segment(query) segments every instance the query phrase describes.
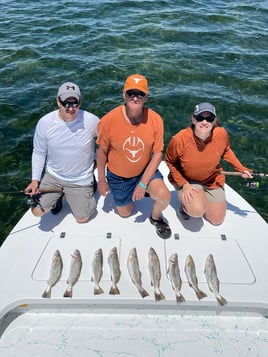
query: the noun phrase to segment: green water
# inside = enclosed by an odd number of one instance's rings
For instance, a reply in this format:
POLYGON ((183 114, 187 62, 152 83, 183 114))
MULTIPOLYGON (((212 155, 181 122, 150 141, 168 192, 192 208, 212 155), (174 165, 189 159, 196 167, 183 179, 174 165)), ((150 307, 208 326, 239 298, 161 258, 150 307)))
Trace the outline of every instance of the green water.
MULTIPOLYGON (((107 1, 99 0, 95 2, 81 1, 25 1, 1 1, 0 28, 1 37, 0 48, 0 193, 0 243, 3 241, 16 222, 28 208, 24 194, 10 194, 4 192, 24 189, 31 179, 31 162, 32 140, 35 124, 41 116, 55 108, 55 98, 58 86, 66 80, 77 82, 83 93, 83 108, 101 116, 122 101, 122 88, 124 80, 129 74, 138 72, 148 76, 150 88, 149 105, 163 116, 165 127, 165 145, 173 134, 190 123, 190 116, 196 103, 206 100, 214 104, 223 125, 229 132, 233 149, 244 164, 258 172, 268 172, 268 123, 267 84, 268 62, 268 1, 232 1, 147 1, 107 1)), ((248 189, 241 178, 228 178, 227 182, 255 207, 268 222, 268 178, 259 179, 259 190, 248 189)))

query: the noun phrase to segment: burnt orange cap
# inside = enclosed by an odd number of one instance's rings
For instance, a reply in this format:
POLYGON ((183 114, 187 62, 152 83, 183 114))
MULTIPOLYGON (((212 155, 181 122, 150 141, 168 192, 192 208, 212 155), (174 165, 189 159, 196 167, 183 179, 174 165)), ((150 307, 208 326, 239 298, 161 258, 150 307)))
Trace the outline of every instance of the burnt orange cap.
POLYGON ((147 78, 139 74, 134 74, 132 75, 131 75, 126 79, 124 87, 124 91, 135 89, 147 94, 149 93, 148 84, 147 78))

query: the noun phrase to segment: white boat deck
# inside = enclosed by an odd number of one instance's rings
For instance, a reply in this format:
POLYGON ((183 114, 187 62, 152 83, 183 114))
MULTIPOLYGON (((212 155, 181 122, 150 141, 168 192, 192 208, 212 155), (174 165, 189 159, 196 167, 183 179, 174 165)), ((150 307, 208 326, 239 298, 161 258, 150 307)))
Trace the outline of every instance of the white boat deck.
MULTIPOLYGON (((97 196, 98 204, 98 214, 91 222, 79 225, 75 221, 66 202, 63 211, 56 216, 48 214, 41 219, 33 217, 29 209, 0 248, 0 356, 79 356, 178 356, 179 351, 184 356, 266 356, 268 348, 268 285, 267 281, 268 263, 268 225, 246 201, 227 185, 226 187, 228 210, 224 223, 216 227, 201 219, 182 220, 177 215, 178 204, 175 191, 172 191, 171 203, 164 213, 172 230, 172 237, 166 241, 159 238, 149 220, 152 204, 151 198, 146 198, 135 205, 135 211, 131 217, 124 219, 114 213, 113 200, 109 194, 106 198, 97 196), (206 258, 211 252, 214 257, 220 282, 220 292, 228 301, 227 305, 219 307, 214 296, 209 290, 205 279, 204 268, 206 258), (160 259, 162 275, 160 287, 166 298, 163 302, 156 302, 150 280, 147 255, 150 247, 154 248, 160 259), (178 304, 166 274, 168 259, 173 252, 178 254, 180 270, 183 283, 181 291, 186 301, 178 304), (149 296, 142 299, 130 279, 127 269, 127 256, 134 246, 137 250, 144 288, 149 292, 149 296), (80 279, 73 289, 73 298, 63 298, 73 249, 80 249, 83 263, 80 279), (63 272, 60 280, 52 290, 51 300, 40 297, 46 287, 52 256, 57 248, 63 257, 63 272), (113 246, 117 246, 122 274, 118 285, 121 295, 109 296, 111 283, 107 260, 108 253, 113 246), (91 278, 91 263, 93 255, 98 248, 102 248, 104 255, 104 273, 100 284, 105 294, 94 296, 91 278), (194 258, 200 289, 207 293, 207 297, 199 302, 194 292, 188 285, 184 271, 184 262, 189 253, 194 258)), ((166 175, 166 169, 163 163, 160 171, 166 175)))

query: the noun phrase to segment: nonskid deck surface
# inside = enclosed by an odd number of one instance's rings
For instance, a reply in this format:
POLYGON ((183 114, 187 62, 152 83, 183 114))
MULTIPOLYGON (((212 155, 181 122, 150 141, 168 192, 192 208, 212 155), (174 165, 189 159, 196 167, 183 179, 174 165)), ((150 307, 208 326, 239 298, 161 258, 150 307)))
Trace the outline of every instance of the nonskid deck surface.
POLYGON ((74 356, 78 355, 87 357, 96 356, 160 356, 218 356, 266 356, 268 344, 267 321, 259 311, 230 310, 213 312, 213 308, 201 311, 193 306, 183 310, 179 310, 162 305, 145 307, 144 309, 130 305, 87 305, 80 302, 79 306, 72 306, 68 308, 53 306, 45 308, 33 305, 29 310, 22 314, 17 313, 17 318, 11 322, 0 340, 0 352, 3 357, 15 356, 21 357, 38 356, 74 356))
MULTIPOLYGON (((191 354, 192 345, 200 351, 204 345, 211 354, 222 351, 224 356, 230 356, 237 343, 243 355, 260 355, 263 345, 267 343, 267 321, 266 317, 268 289, 266 274, 268 270, 267 251, 268 225, 246 201, 228 186, 226 188, 228 207, 227 215, 224 223, 216 227, 201 219, 184 220, 177 215, 178 205, 176 193, 167 182, 172 193, 172 200, 164 215, 172 230, 172 237, 165 241, 158 237, 148 218, 151 212, 152 200, 148 198, 136 203, 132 217, 124 219, 115 214, 113 201, 109 193, 106 198, 97 196, 98 206, 97 215, 91 222, 77 225, 65 201, 64 210, 56 216, 48 214, 40 219, 36 218, 28 211, 13 230, 0 249, 0 283, 4 290, 0 300, 0 312, 2 317, 16 306, 26 304, 25 310, 12 321, 7 329, 2 327, 2 337, 0 341, 0 355, 9 338, 19 341, 18 331, 28 337, 30 343, 37 338, 44 339, 45 345, 51 342, 42 335, 50 336, 44 324, 58 326, 55 332, 56 340, 61 336, 66 335, 66 352, 72 355, 73 351, 70 346, 82 346, 78 341, 77 332, 81 326, 81 336, 90 334, 94 347, 99 348, 103 356, 113 356, 128 349, 134 355, 147 355, 153 351, 153 355, 175 355, 180 345, 184 345, 186 356, 191 354), (204 265, 208 254, 213 254, 220 283, 220 291, 229 303, 225 306, 219 306, 214 296, 208 287, 204 273, 204 265), (160 288, 165 297, 165 301, 155 301, 148 265, 148 252, 151 246, 155 249, 160 261, 161 273, 160 288), (50 300, 40 297, 46 287, 53 253, 59 249, 63 262, 63 270, 59 282, 53 287, 50 300), (134 246, 137 251, 143 286, 150 295, 143 299, 130 279, 127 267, 128 254, 134 246), (66 289, 71 257, 75 249, 79 249, 83 263, 80 278, 73 288, 73 298, 64 298, 63 294, 66 289), (186 300, 182 303, 177 303, 167 271, 169 257, 177 252, 182 283, 181 292, 186 300), (118 250, 121 275, 118 285, 120 294, 113 296, 109 294, 111 283, 108 262, 108 254, 114 246, 118 250), (92 259, 95 252, 100 247, 103 251, 103 274, 100 284, 105 293, 94 296, 92 277, 92 259), (199 301, 188 283, 184 270, 186 258, 189 254, 194 258, 199 288, 206 293, 207 297, 199 301), (103 331, 104 336, 110 332, 111 344, 107 351, 98 342, 99 331, 103 331), (264 312, 256 315, 253 307, 253 318, 252 322, 246 308, 250 305, 257 308, 262 305, 264 312), (84 313, 78 308, 83 304, 89 304, 91 313, 84 313), (213 335, 213 329, 218 336, 229 341, 222 350, 223 343, 213 335), (231 342, 234 326, 239 326, 236 338, 231 342), (132 330, 133 344, 129 340, 126 326, 132 330), (38 306, 34 312, 26 307, 31 305, 32 301, 38 306), (112 306, 102 314, 103 304, 111 304, 112 306), (252 324, 252 332, 242 338, 244 330, 251 331, 250 320, 252 324), (217 317, 207 312, 208 306, 216 315, 227 312, 217 317), (176 338, 172 331, 180 331, 181 339, 176 338), (119 341, 119 350, 111 341, 119 341), (139 341, 141 347, 139 351, 134 348, 139 341), (166 319, 164 317, 166 309, 170 309, 166 319), (252 341, 255 349, 248 350, 252 341), (238 307, 242 307, 242 313, 237 314, 238 307), (92 334, 95 325, 98 335, 92 334), (51 309, 54 303, 58 306, 56 310, 51 309), (119 307, 127 303, 127 309, 119 307), (145 341, 156 341, 154 346, 150 343, 145 341), (37 328, 29 328, 36 323, 37 328), (188 311, 193 306, 194 312, 188 311), (69 305, 73 308, 65 310, 69 305), (21 326, 29 326, 26 330, 21 326), (192 344, 185 343, 192 340, 192 344), (104 327, 100 324, 105 321, 104 327)), ((90 348, 87 340, 85 349, 90 348)))

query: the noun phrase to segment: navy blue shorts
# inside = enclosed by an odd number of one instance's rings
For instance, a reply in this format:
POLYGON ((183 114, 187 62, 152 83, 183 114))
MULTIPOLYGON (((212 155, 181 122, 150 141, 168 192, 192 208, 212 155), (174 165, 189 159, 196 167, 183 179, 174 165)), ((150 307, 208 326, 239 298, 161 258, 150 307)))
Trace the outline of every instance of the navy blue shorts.
MULTIPOLYGON (((125 206, 131 203, 133 203, 132 198, 133 193, 136 187, 140 181, 143 174, 136 176, 137 177, 127 178, 121 177, 114 174, 107 168, 107 175, 106 173, 108 183, 110 190, 110 191, 113 196, 116 206, 125 206)), ((155 179, 163 179, 163 177, 159 170, 157 170, 154 175, 151 179, 150 182, 155 179)))

